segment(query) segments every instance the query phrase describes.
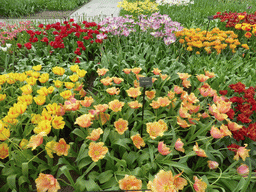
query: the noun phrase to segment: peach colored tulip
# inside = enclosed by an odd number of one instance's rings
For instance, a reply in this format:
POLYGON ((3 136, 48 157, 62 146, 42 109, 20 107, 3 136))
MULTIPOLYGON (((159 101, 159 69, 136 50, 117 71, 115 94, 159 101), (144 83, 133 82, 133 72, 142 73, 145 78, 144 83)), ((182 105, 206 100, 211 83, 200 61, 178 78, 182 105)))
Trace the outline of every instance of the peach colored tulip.
POLYGON ((199 147, 197 142, 196 141, 196 145, 193 146, 193 150, 195 151, 198 156, 203 157, 207 157, 207 156, 204 150, 200 148, 199 147))
POLYGON ((35 181, 37 189, 37 192, 44 192, 48 190, 48 192, 56 192, 60 189, 61 189, 59 184, 57 180, 58 179, 55 179, 52 175, 48 174, 46 174, 40 173, 38 178, 35 181))
POLYGON ((184 147, 183 149, 184 144, 179 137, 175 143, 175 148, 176 150, 184 153, 185 151, 184 147))
POLYGON ((167 154, 171 153, 170 148, 169 148, 165 145, 163 141, 162 141, 158 143, 158 150, 160 154, 165 155, 169 155, 167 154))
POLYGON ((193 176, 193 178, 195 182, 193 186, 196 192, 205 192, 205 191, 207 187, 207 185, 204 181, 203 182, 201 178, 200 180, 196 177, 198 176, 193 176))
POLYGON ((239 160, 239 157, 241 157, 244 162, 247 156, 248 158, 249 156, 249 151, 251 150, 245 148, 249 145, 245 144, 244 146, 246 147, 239 147, 237 151, 235 157, 234 155, 234 160, 239 160))

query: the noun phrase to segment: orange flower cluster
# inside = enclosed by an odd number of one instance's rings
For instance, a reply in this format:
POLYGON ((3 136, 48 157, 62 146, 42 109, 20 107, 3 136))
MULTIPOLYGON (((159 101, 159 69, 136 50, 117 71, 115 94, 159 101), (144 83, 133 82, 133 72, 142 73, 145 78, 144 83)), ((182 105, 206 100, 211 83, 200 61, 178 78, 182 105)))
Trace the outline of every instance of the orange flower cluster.
MULTIPOLYGON (((236 48, 241 44, 237 38, 239 37, 232 31, 223 31, 218 28, 214 28, 214 29, 208 32, 206 30, 202 31, 200 28, 194 29, 187 29, 185 28, 181 31, 175 32, 176 37, 179 38, 179 42, 188 50, 186 51, 194 51, 198 54, 204 50, 205 52, 209 54, 213 52, 215 50, 219 55, 224 49, 229 48, 232 50, 232 54, 236 52, 236 48)), ((242 46, 248 50, 248 46, 244 45, 242 46)))
MULTIPOLYGON (((206 118, 210 116, 206 113, 200 114, 202 113, 197 113, 199 112, 201 108, 200 104, 196 104, 200 101, 199 100, 195 95, 193 92, 189 94, 185 91, 184 91, 182 87, 175 85, 174 88, 174 93, 179 94, 182 101, 179 111, 179 116, 177 116, 177 124, 181 126, 183 128, 187 128, 191 126, 191 124, 196 124, 195 122, 199 121, 201 117, 206 118), (188 119, 189 123, 185 120, 186 119, 188 119)), ((209 78, 213 78, 215 76, 214 74, 207 71, 206 70, 205 74, 196 75, 196 76, 199 81, 204 83, 204 85, 199 88, 200 93, 204 96, 204 97, 217 95, 216 91, 210 88, 210 86, 206 83, 205 83, 209 78)), ((191 82, 187 80, 191 75, 190 75, 186 73, 176 73, 178 74, 180 79, 184 82, 186 79, 189 83, 191 82)), ((187 86, 183 84, 185 83, 182 83, 185 88, 187 86)))

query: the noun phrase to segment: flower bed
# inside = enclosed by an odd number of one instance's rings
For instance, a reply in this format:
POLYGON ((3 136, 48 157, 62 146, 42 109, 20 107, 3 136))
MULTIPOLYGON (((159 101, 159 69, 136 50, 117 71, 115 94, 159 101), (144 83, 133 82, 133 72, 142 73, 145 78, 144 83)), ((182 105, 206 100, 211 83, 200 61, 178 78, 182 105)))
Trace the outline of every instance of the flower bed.
MULTIPOLYGON (((252 49, 254 45, 233 31, 221 29, 221 23, 216 22, 217 26, 206 28, 193 27, 183 28, 183 23, 176 22, 176 18, 160 13, 152 13, 134 18, 129 14, 124 17, 108 18, 99 23, 89 22, 75 23, 72 19, 63 23, 42 24, 18 33, 15 38, 5 39, 0 52, 3 68, 0 78, 0 159, 1 182, 0 191, 14 190, 19 191, 65 191, 68 187, 75 191, 126 190, 177 191, 253 191, 255 187, 256 172, 255 155, 255 130, 254 113, 256 109, 255 96, 255 61, 252 49)), ((184 10, 193 5, 186 5, 184 10)))

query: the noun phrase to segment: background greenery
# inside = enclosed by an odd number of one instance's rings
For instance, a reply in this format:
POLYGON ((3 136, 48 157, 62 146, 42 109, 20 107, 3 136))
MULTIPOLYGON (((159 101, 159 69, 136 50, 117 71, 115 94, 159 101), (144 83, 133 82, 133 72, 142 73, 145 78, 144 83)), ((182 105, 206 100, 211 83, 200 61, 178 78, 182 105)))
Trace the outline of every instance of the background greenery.
POLYGON ((73 10, 79 6, 85 3, 89 2, 89 0, 0 0, 0 16, 5 17, 17 17, 24 16, 36 13, 37 12, 45 10, 56 11, 62 11, 73 10))

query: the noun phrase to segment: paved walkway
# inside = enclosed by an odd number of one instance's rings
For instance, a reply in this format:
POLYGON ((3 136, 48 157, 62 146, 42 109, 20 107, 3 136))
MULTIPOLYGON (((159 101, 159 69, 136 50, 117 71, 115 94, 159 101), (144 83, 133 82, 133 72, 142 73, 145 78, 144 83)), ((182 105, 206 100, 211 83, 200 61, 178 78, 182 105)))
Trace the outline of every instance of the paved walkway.
MULTIPOLYGON (((123 0, 91 0, 91 1, 73 13, 71 14, 70 18, 74 18, 75 22, 84 21, 84 20, 89 21, 100 22, 103 18, 112 16, 114 17, 118 17, 121 9, 117 7, 118 3, 119 2, 123 0)), ((41 23, 53 23, 58 21, 60 22, 64 20, 60 19, 30 19, 31 21, 41 23)), ((25 21, 29 19, 0 19, 0 22, 11 23, 17 23, 20 21, 25 21)))

